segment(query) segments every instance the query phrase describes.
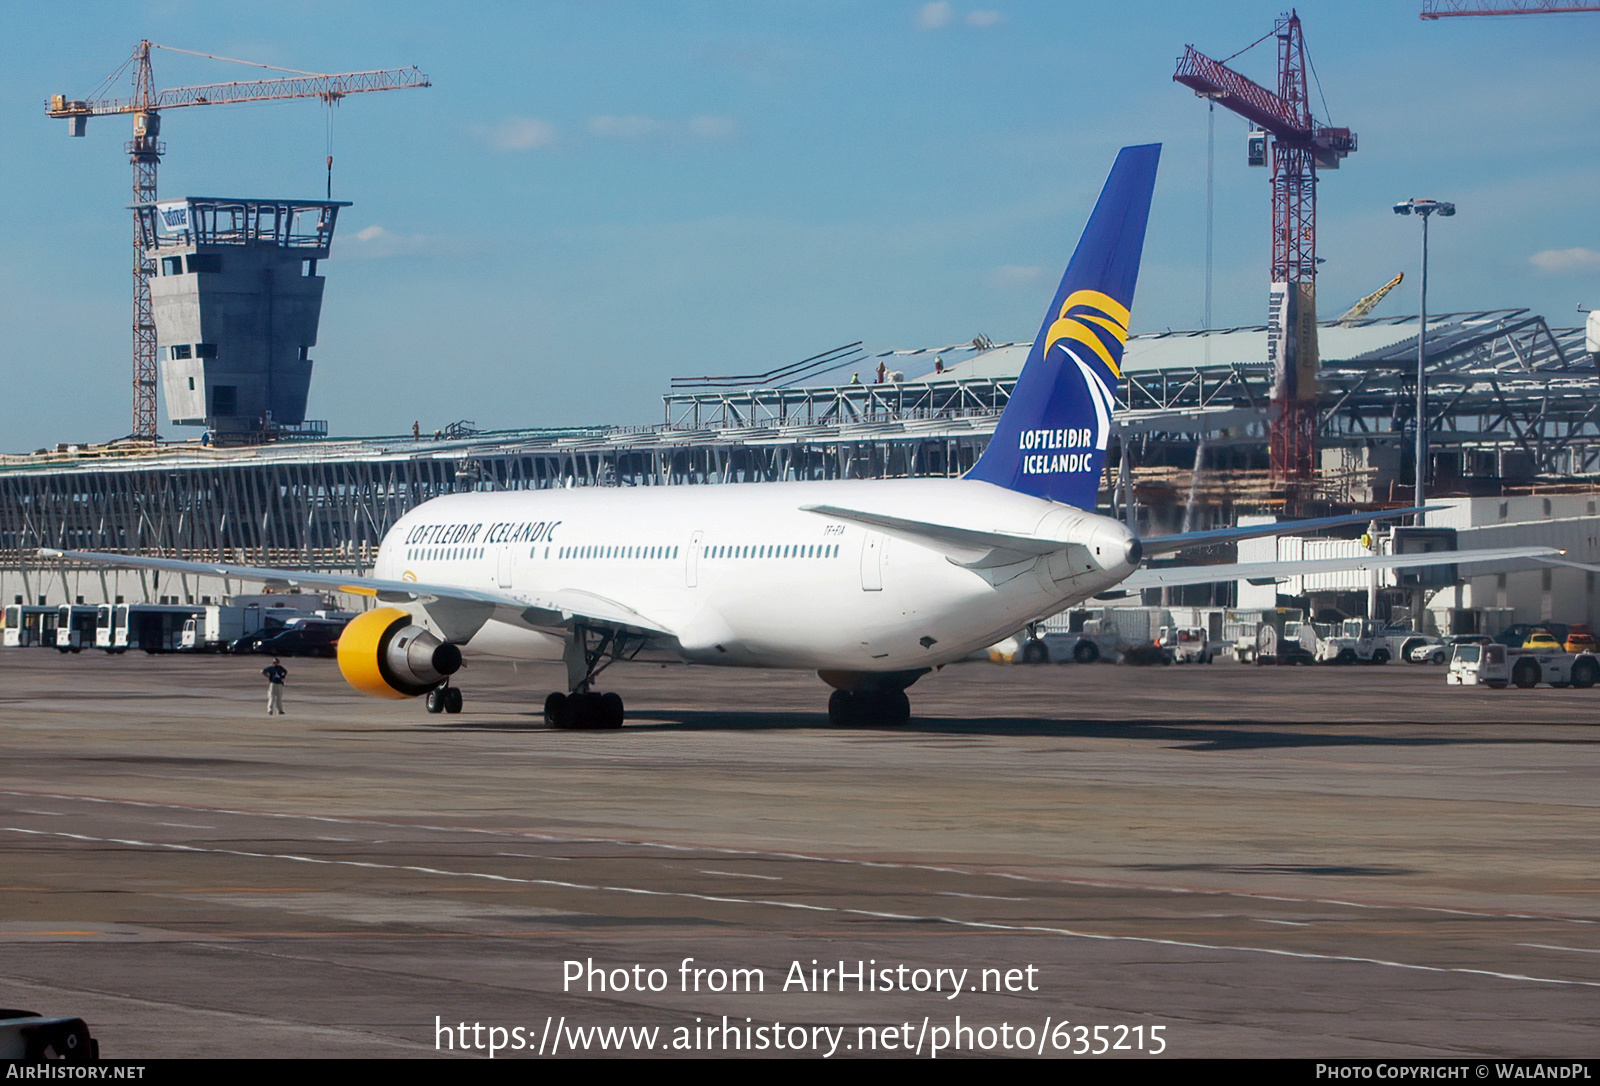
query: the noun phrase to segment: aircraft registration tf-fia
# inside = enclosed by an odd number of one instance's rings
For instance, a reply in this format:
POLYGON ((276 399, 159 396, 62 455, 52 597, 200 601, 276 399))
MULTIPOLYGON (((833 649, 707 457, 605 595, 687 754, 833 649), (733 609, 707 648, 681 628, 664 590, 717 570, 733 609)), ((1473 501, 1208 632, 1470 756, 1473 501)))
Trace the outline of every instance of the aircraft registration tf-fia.
MULTIPOLYGON (((932 669, 993 643, 1030 622, 1147 575, 1166 585, 1231 579, 1231 567, 1136 572, 1145 556, 1189 545, 1286 532, 1286 525, 1192 533, 1142 541, 1120 522, 1095 513, 1159 153, 1158 144, 1122 149, 1053 299, 992 440, 965 478, 464 493, 436 498, 410 511, 385 535, 370 578, 82 552, 46 552, 67 559, 365 593, 382 604, 352 620, 338 643, 338 666, 351 685, 371 695, 426 698, 431 711, 460 712, 463 695, 451 682, 465 652, 566 663, 567 688, 547 695, 545 719, 558 727, 617 727, 624 719, 622 699, 596 689, 597 678, 612 662, 638 660, 815 670, 834 689, 827 707, 834 723, 907 721, 907 688, 932 669)), ((1348 563, 1371 567, 1465 560, 1454 554, 1348 563)), ((1370 519, 1365 515, 1298 522, 1305 530, 1370 519)), ((1477 554, 1526 557, 1526 550, 1477 554)))

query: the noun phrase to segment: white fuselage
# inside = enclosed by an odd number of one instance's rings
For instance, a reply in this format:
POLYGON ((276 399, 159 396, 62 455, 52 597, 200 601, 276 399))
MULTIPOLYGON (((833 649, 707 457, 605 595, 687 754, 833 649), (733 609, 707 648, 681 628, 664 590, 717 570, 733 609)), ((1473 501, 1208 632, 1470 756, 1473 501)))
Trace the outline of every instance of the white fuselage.
MULTIPOLYGON (((992 643, 1031 621, 1106 590, 1130 574, 1127 529, 1114 520, 984 483, 964 480, 897 480, 547 490, 457 494, 434 499, 410 511, 383 539, 374 576, 489 591, 530 601, 548 592, 584 592, 621 605, 675 636, 654 639, 651 654, 701 663, 872 672, 934 667, 992 643), (826 505, 910 521, 1061 542, 1060 552, 982 568, 984 547, 961 548, 911 531, 875 529, 800 507, 826 505)), ((565 640, 492 619, 464 641, 466 651, 529 659, 561 659, 565 640)))

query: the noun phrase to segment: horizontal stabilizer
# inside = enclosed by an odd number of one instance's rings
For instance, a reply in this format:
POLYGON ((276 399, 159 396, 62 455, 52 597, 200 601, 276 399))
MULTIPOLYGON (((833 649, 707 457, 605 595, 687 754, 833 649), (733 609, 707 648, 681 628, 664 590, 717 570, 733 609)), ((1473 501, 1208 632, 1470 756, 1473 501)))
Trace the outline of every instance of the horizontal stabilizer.
POLYGON ((943 551, 956 564, 975 569, 1004 566, 1080 546, 1058 540, 953 526, 828 505, 804 505, 800 509, 878 530, 943 551))
POLYGON ((1296 535, 1337 527, 1394 519, 1446 508, 1441 506, 1405 508, 1374 513, 1351 514, 1319 518, 1286 521, 1243 527, 1198 531, 1150 538, 1141 540, 1146 555, 1168 554, 1188 547, 1274 536, 1296 535))

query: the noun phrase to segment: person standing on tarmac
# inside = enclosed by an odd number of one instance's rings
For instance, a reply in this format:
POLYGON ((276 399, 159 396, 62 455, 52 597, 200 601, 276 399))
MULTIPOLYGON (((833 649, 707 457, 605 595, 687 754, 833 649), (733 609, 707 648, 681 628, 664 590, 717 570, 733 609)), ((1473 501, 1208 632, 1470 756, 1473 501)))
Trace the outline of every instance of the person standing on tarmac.
POLYGON ((262 674, 269 680, 267 709, 269 715, 277 714, 283 716, 283 689, 287 674, 287 669, 282 666, 278 658, 274 657, 271 665, 263 669, 262 674))

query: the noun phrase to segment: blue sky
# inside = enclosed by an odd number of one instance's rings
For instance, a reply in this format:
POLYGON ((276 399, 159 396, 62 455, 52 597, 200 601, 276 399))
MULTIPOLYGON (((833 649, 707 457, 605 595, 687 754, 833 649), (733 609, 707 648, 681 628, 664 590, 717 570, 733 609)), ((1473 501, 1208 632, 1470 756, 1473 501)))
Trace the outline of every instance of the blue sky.
MULTIPOLYGON (((95 119, 82 140, 42 115, 48 94, 87 95, 141 39, 298 69, 331 72, 418 65, 433 87, 351 97, 334 113, 335 197, 350 200, 330 262, 310 413, 341 433, 396 433, 470 418, 483 427, 656 422, 670 375, 764 370, 857 339, 874 349, 1032 336, 1117 147, 1139 141, 1165 144, 1133 328, 1199 327, 1203 300, 1206 107, 1170 78, 1185 43, 1221 60, 1269 31, 1279 7, 1247 4, 908 3, 484 3, 453 8, 422 3, 4 3, 9 62, 0 71, 0 186, 12 210, 0 228, 0 322, 7 348, 0 449, 112 437, 128 431, 129 185, 126 118, 95 119)), ((1530 306, 1559 326, 1580 324, 1577 304, 1600 304, 1599 14, 1421 21, 1414 1, 1302 4, 1299 9, 1320 86, 1318 118, 1356 130, 1361 149, 1321 183, 1319 309, 1331 317, 1402 269, 1410 280, 1378 312, 1415 312, 1418 224, 1389 210, 1409 195, 1455 200, 1461 213, 1433 228, 1430 309, 1530 306)), ((170 110, 164 117, 161 194, 320 196, 328 112, 316 101, 170 110)), ((1268 173, 1245 166, 1245 122, 1218 111, 1214 325, 1263 321, 1269 260, 1268 173)), ((154 59, 158 87, 249 77, 250 70, 162 51, 154 59)), ((1258 82, 1275 83, 1271 39, 1233 62, 1258 82)))

